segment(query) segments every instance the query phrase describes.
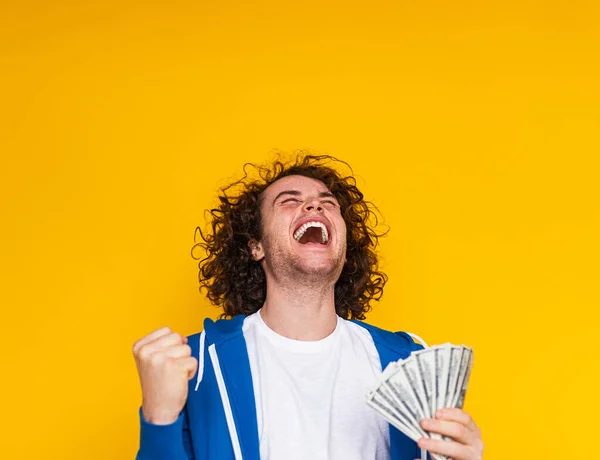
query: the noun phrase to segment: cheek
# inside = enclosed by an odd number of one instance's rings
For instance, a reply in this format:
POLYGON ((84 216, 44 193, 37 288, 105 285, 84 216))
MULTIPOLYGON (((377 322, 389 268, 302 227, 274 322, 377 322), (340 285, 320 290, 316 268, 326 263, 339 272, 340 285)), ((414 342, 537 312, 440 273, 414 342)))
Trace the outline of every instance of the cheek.
POLYGON ((340 235, 341 235, 340 237, 341 241, 345 244, 347 244, 347 234, 345 224, 343 225, 343 229, 340 235))
POLYGON ((285 221, 279 220, 281 221, 272 221, 268 223, 265 227, 265 232, 263 236, 271 240, 283 240, 287 238, 289 231, 289 223, 285 221))
POLYGON ((342 215, 338 215, 335 220, 336 224, 336 228, 340 239, 341 239, 345 240, 347 235, 347 229, 346 224, 344 220, 341 216, 342 215))

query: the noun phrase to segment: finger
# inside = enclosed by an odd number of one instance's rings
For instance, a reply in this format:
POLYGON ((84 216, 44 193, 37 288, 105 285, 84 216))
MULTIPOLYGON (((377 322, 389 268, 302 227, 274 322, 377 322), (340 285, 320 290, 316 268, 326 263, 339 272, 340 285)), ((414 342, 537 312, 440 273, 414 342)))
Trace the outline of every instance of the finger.
POLYGON ((451 421, 435 419, 423 419, 420 424, 427 431, 437 433, 451 437, 454 440, 463 444, 472 444, 477 439, 478 435, 474 430, 460 423, 451 421))
POLYGON ((138 354, 141 358, 148 358, 155 353, 163 350, 170 347, 183 344, 184 342, 182 336, 177 333, 173 332, 166 335, 161 336, 153 341, 145 344, 139 349, 138 354))
POLYGON ((165 357, 173 358, 177 359, 178 358, 186 358, 191 356, 191 347, 185 343, 180 345, 176 345, 165 349, 157 353, 165 357))
POLYGON ((445 408, 437 411, 434 418, 444 420, 457 422, 462 424, 472 429, 477 428, 473 420, 470 415, 461 409, 455 408, 445 408))
POLYGON ((196 358, 189 356, 191 357, 186 358, 182 360, 182 364, 184 369, 187 373, 187 376, 188 380, 192 379, 195 375, 198 368, 198 361, 196 358))
POLYGON ((133 351, 136 355, 140 348, 149 343, 160 337, 171 333, 171 328, 165 326, 154 331, 142 338, 135 342, 133 346, 133 351))
POLYGON ((420 448, 428 450, 429 452, 447 456, 455 460, 470 460, 469 457, 472 452, 468 446, 452 441, 430 439, 428 438, 421 438, 418 443, 420 448))
POLYGON ((184 372, 189 380, 195 375, 198 367, 198 361, 195 357, 191 356, 191 348, 187 345, 178 345, 156 353, 152 355, 152 359, 161 362, 168 358, 174 359, 173 364, 184 372))

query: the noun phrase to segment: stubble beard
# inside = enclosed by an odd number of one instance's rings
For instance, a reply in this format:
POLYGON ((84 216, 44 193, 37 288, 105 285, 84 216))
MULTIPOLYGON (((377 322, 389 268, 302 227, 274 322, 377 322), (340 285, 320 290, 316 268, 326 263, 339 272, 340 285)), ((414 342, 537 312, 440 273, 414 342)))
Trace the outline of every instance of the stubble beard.
POLYGON ((287 248, 277 244, 265 238, 263 242, 263 246, 265 251, 265 263, 275 279, 278 283, 283 284, 318 286, 335 285, 343 269, 345 258, 344 251, 339 251, 325 263, 313 264, 298 254, 292 252, 287 248))

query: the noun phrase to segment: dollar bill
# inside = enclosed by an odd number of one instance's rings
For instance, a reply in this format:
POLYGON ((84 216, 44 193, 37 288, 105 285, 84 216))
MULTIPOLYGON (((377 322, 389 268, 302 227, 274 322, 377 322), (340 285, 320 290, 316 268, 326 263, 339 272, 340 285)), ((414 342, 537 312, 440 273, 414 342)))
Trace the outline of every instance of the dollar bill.
POLYGON ((419 371, 418 365, 415 359, 408 359, 403 361, 400 366, 404 372, 407 381, 412 391, 412 395, 416 402, 417 410, 420 419, 431 417, 430 410, 427 403, 423 380, 423 378, 419 371))
MULTIPOLYGON (((448 407, 463 407, 473 363, 473 350, 463 345, 458 346, 447 343, 414 352, 406 359, 390 363, 381 374, 377 387, 367 395, 367 403, 389 421, 392 425, 415 441, 422 437, 437 439, 448 439, 447 437, 424 431, 419 424, 422 419, 434 417, 437 409, 448 407)), ((433 460, 448 460, 445 456, 429 453, 433 460)))
POLYGON ((453 395, 450 407, 456 407, 460 393, 461 388, 465 377, 469 360, 471 349, 463 345, 461 345, 462 350, 458 374, 456 384, 453 391, 453 395))
POLYGON ((446 393, 445 407, 453 407, 454 402, 456 393, 458 377, 461 369, 461 362, 463 351, 463 347, 459 346, 451 346, 449 372, 446 393))
POLYGON ((416 359, 419 365, 427 394, 428 399, 429 413, 433 415, 436 410, 436 369, 435 354, 432 348, 428 348, 414 353, 412 356, 416 359))
POLYGON ((401 370, 394 374, 390 380, 382 385, 389 393, 394 404, 397 409, 410 423, 423 437, 429 437, 427 433, 422 429, 419 422, 423 418, 420 417, 415 398, 411 394, 411 390, 403 371, 401 370))
MULTIPOLYGON (((420 419, 425 418, 433 418, 427 388, 432 386, 430 380, 431 376, 422 372, 421 367, 416 354, 406 359, 399 364, 403 367, 404 371, 418 405, 420 419)), ((430 436, 435 439, 441 439, 441 435, 434 433, 430 433, 430 436)), ((422 354, 427 352, 428 350, 418 352, 422 354)))
MULTIPOLYGON (((381 386, 390 390, 393 402, 397 404, 399 412, 403 413, 404 417, 412 422, 413 426, 418 429, 422 436, 439 439, 442 437, 435 433, 431 433, 423 430, 420 425, 420 420, 425 417, 425 412, 419 405, 417 397, 410 382, 410 379, 406 371, 406 365, 415 359, 410 357, 399 363, 398 370, 388 380, 388 381, 381 386)), ((430 454, 434 460, 446 460, 444 456, 430 454)))
POLYGON ((463 408, 470 376, 472 368, 473 362, 473 352, 474 351, 470 350, 469 356, 464 378, 461 385, 459 395, 455 407, 462 409, 463 408))
MULTIPOLYGON (((391 391, 392 400, 398 405, 398 411, 403 414, 404 418, 409 420, 412 427, 418 430, 422 437, 431 437, 431 433, 424 431, 421 427, 419 421, 423 418, 417 403, 417 399, 413 393, 407 375, 401 365, 398 370, 382 387, 391 391)), ((446 457, 430 453, 434 460, 447 460, 446 457)), ((403 361, 403 364, 410 359, 403 361)))
POLYGON ((400 420, 407 425, 413 427, 414 431, 421 436, 425 435, 424 429, 423 431, 420 426, 413 426, 414 424, 412 420, 402 408, 402 407, 398 405, 395 399, 395 396, 390 387, 387 383, 381 385, 376 393, 376 397, 384 401, 386 405, 389 405, 394 412, 394 413, 398 418, 400 420))
POLYGON ((450 360, 451 345, 448 343, 433 348, 436 358, 436 410, 444 408, 446 403, 446 397, 448 376, 450 360))
POLYGON ((411 439, 416 442, 423 436, 415 430, 409 423, 398 414, 397 410, 377 393, 374 392, 367 396, 367 404, 385 417, 387 421, 411 439))

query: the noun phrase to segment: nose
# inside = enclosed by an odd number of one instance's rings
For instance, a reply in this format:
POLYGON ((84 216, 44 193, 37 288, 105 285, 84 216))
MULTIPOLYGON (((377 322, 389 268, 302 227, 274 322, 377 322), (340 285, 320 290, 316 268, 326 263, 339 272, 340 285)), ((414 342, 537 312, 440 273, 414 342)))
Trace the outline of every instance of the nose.
POLYGON ((305 204, 304 206, 304 210, 307 211, 316 211, 320 212, 323 211, 321 204, 318 199, 314 198, 316 199, 308 199, 305 204))

